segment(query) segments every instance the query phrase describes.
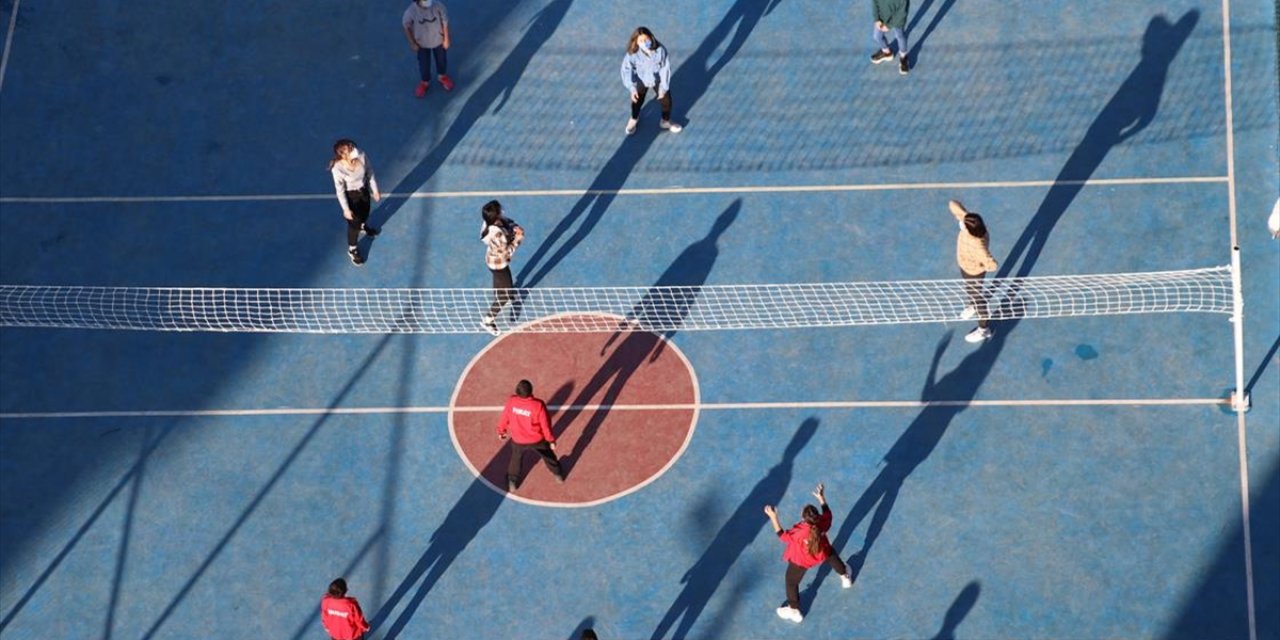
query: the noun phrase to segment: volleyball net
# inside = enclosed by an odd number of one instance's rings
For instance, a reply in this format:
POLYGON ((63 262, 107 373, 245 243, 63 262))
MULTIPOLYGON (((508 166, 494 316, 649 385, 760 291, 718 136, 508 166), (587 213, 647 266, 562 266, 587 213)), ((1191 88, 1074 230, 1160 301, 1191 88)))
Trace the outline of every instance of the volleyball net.
MULTIPOLYGON (((977 292, 990 320, 1167 313, 1233 313, 1232 268, 1225 266, 1201 269, 1136 273, 996 278, 983 281, 937 280, 797 284, 538 288, 509 290, 496 323, 502 330, 547 333, 639 331, 654 332, 813 328, 948 322, 967 317, 977 292)), ((481 320, 498 298, 493 288, 392 288, 380 289, 42 286, 0 285, 0 327, 22 327, 162 331, 315 333, 322 334, 460 334, 485 332, 481 320)))

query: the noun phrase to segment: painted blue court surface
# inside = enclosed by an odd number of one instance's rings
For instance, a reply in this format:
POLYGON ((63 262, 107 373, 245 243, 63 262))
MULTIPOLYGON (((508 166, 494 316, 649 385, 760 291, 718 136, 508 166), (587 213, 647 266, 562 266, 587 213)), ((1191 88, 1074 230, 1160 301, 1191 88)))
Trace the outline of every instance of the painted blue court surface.
POLYGON ((474 474, 454 445, 450 416, 502 403, 522 376, 557 408, 592 376, 540 385, 538 357, 522 357, 484 405, 454 406, 459 380, 492 336, 225 334, 3 328, 0 344, 0 637, 19 638, 324 638, 316 607, 329 580, 344 575, 373 623, 372 638, 573 638, 589 626, 603 638, 1280 638, 1280 247, 1265 226, 1278 194, 1276 9, 1263 0, 1009 3, 990 0, 914 0, 909 20, 912 73, 870 63, 871 0, 681 0, 643 7, 596 0, 448 0, 453 34, 448 64, 457 88, 414 99, 415 61, 398 28, 400 3, 94 3, 71 10, 31 0, 0 0, 7 43, 0 73, 0 207, 9 226, 0 237, 0 284, 189 287, 488 287, 478 209, 495 196, 529 234, 512 267, 529 287, 890 281, 955 278, 953 197, 985 216, 1003 276, 1120 273, 1225 266, 1237 241, 1243 265, 1245 376, 1253 408, 1241 418, 1223 401, 1236 385, 1232 327, 1226 315, 1183 313, 994 322, 996 337, 978 347, 962 340, 973 323, 744 331, 682 331, 670 336, 696 377, 696 430, 670 469, 637 491, 596 506, 557 509, 511 499, 474 474), (835 548, 858 574, 850 591, 824 568, 805 577, 802 625, 779 620, 785 564, 761 508, 774 503, 789 526, 818 482, 826 483, 835 548), (326 165, 335 138, 357 139, 388 196, 372 212, 384 234, 363 244, 365 267, 350 264, 326 165), (672 52, 676 135, 659 132, 657 105, 646 105, 636 136, 624 136, 628 100, 617 75, 627 35, 645 23, 672 52))

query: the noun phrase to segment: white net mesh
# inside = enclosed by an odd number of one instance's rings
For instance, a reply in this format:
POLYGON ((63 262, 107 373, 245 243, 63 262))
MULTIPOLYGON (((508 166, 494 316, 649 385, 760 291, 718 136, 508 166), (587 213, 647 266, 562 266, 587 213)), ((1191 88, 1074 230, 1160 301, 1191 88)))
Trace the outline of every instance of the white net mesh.
MULTIPOLYGON (((546 332, 683 331, 827 327, 956 321, 977 292, 990 320, 1179 312, 1232 313, 1230 267, 1177 271, 991 279, 968 291, 964 280, 943 280, 843 283, 517 289, 495 320, 503 330, 546 332)), ((410 333, 451 334, 483 332, 480 320, 496 301, 493 289, 293 289, 173 288, 0 285, 0 326, 165 331, 331 333, 410 333)))

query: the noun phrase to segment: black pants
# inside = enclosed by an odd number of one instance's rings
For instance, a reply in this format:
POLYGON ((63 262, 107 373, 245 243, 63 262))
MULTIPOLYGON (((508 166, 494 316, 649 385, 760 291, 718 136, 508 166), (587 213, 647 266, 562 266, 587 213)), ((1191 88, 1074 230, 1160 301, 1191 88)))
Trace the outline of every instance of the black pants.
POLYGON ((510 451, 511 455, 506 474, 507 480, 518 485, 521 479, 520 474, 524 452, 528 449, 536 451, 542 459, 545 465, 551 473, 557 477, 563 477, 562 471, 559 460, 547 441, 530 444, 521 444, 511 440, 510 445, 510 451))
POLYGON ((495 317, 501 311, 502 307, 510 302, 515 298, 516 294, 510 268, 507 267, 499 270, 491 270, 492 276, 493 287, 495 291, 495 298, 489 309, 488 316, 495 317))
MULTIPOLYGON (((799 585, 808 569, 789 562, 785 577, 787 599, 788 605, 796 610, 800 610, 799 593, 799 585)), ((847 575, 848 568, 836 553, 832 553, 826 561, 837 574, 841 576, 847 575)))
POLYGON ((356 246, 358 241, 360 232, 369 218, 371 204, 370 193, 367 188, 355 191, 346 191, 346 198, 352 214, 352 219, 347 221, 347 241, 349 246, 356 246))
POLYGON ((431 61, 434 56, 437 75, 447 75, 447 51, 443 46, 432 48, 419 48, 416 53, 419 67, 421 81, 426 82, 430 82, 431 78, 431 61))
POLYGON ((983 288, 983 283, 985 274, 973 275, 968 274, 961 271, 964 281, 965 291, 969 298, 971 306, 975 309, 978 320, 978 326, 985 329, 989 326, 988 318, 989 317, 986 297, 983 288))
MULTIPOLYGON (((642 105, 648 92, 648 87, 641 85, 637 92, 637 99, 631 102, 631 119, 638 119, 642 105)), ((662 120, 669 121, 671 116, 672 104, 671 92, 669 91, 659 100, 662 112, 662 120)))

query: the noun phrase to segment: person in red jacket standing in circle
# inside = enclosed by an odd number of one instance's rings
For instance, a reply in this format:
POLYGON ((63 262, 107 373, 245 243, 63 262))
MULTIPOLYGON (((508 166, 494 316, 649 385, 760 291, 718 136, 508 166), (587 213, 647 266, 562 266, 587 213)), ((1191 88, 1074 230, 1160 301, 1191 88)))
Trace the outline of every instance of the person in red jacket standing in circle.
POLYGON ((786 547, 782 556, 788 563, 785 579, 787 599, 787 605, 777 608, 778 617, 798 623, 803 620, 799 602, 799 585, 807 570, 826 561, 840 577, 843 588, 851 588, 854 582, 845 564, 833 550, 826 535, 832 524, 832 514, 824 495, 824 486, 820 483, 813 493, 821 507, 821 512, 813 505, 806 505, 802 511, 802 521, 791 528, 784 530, 779 521, 776 509, 773 505, 766 505, 763 510, 770 520, 775 532, 786 547))
POLYGON ((359 640, 370 628, 356 599, 346 596, 347 584, 343 578, 338 578, 329 585, 328 594, 322 598, 320 608, 322 625, 333 640, 359 640))
POLYGON ((499 438, 503 440, 511 439, 511 455, 506 474, 508 492, 514 492, 519 486, 523 455, 526 449, 532 449, 537 452, 558 482, 565 482, 559 460, 556 455, 554 437, 550 429, 550 422, 545 403, 532 395, 533 387, 529 380, 520 380, 516 386, 515 394, 506 401, 497 429, 499 438))

